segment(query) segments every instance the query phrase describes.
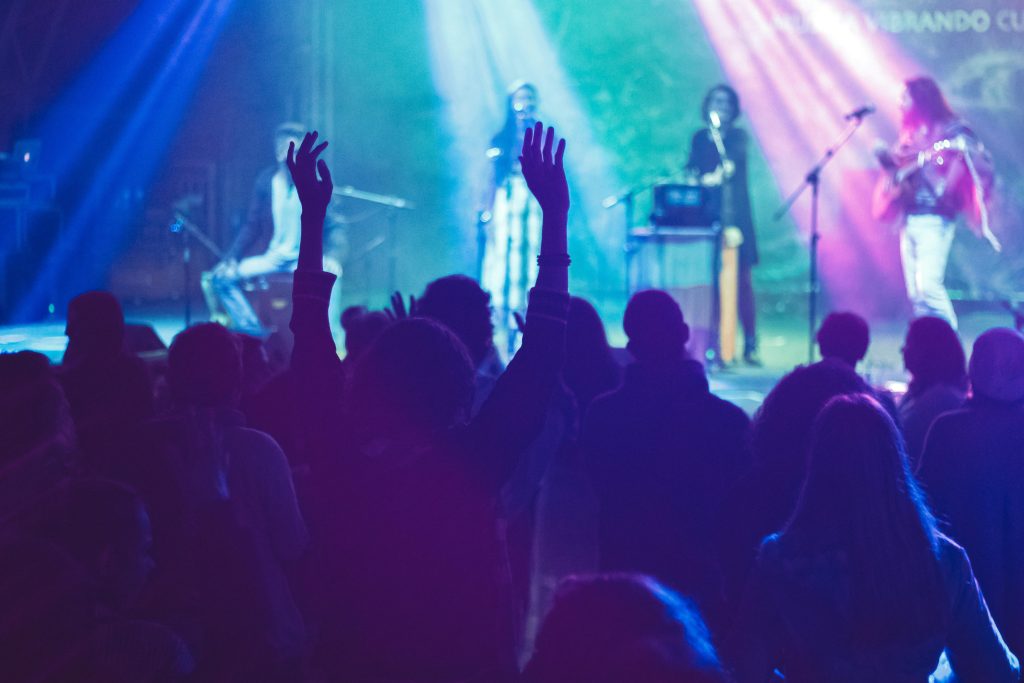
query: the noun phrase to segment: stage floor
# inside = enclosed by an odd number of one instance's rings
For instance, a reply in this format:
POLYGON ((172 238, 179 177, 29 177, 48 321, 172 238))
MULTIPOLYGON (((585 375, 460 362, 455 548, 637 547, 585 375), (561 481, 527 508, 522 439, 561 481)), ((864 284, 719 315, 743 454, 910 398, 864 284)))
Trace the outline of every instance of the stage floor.
MULTIPOLYGON (((710 379, 713 392, 753 413, 780 377, 797 365, 807 363, 808 355, 806 321, 795 317, 775 318, 764 316, 760 322, 760 352, 764 367, 757 368, 736 365, 714 373, 710 379)), ((888 386, 898 391, 906 380, 900 351, 907 321, 884 321, 872 323, 870 348, 867 356, 858 369, 875 386, 888 386)), ((55 363, 59 363, 66 344, 63 320, 55 320, 26 325, 0 327, 0 353, 29 349, 45 354, 55 363)), ((128 322, 151 325, 165 344, 169 344, 176 333, 183 329, 184 321, 180 311, 157 307, 129 308, 125 311, 128 322)), ((976 336, 993 326, 1012 326, 1012 318, 1008 313, 991 308, 960 312, 960 332, 968 354, 976 336)), ((625 337, 619 325, 607 325, 609 340, 614 346, 625 346, 625 337)), ((193 322, 201 321, 203 313, 199 311, 193 322)))

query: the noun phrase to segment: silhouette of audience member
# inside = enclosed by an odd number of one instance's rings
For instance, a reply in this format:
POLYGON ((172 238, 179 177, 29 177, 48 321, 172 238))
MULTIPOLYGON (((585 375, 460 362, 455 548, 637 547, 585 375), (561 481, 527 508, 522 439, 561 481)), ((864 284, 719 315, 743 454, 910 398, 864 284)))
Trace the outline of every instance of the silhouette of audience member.
POLYGON ((0 465, 0 521, 38 503, 41 496, 65 477, 69 470, 76 448, 75 430, 67 401, 46 357, 31 350, 8 354, 0 354, 0 465))
POLYGON ((634 362, 627 367, 622 387, 592 401, 581 436, 581 451, 598 496, 600 565, 603 571, 639 571, 647 574, 691 596, 712 621, 720 615, 720 575, 715 548, 724 498, 749 463, 749 420, 741 409, 711 394, 702 364, 686 357, 685 346, 690 333, 679 306, 671 296, 658 289, 636 292, 627 305, 623 323, 634 362))
POLYGON ((157 608, 176 614, 193 629, 200 628, 205 674, 221 681, 258 672, 265 678, 286 677, 295 671, 306 647, 304 623, 292 595, 287 575, 305 553, 309 540, 295 495, 289 465, 278 445, 267 434, 245 427, 237 406, 244 386, 240 342, 236 335, 217 323, 202 323, 177 334, 168 353, 168 381, 176 410, 148 426, 149 458, 134 471, 139 487, 152 507, 160 572, 157 608))
POLYGON ((979 584, 984 592, 994 618, 1014 653, 1024 652, 1024 457, 1024 338, 1014 330, 997 328, 984 333, 975 340, 969 369, 973 395, 963 408, 937 417, 928 434, 921 459, 920 476, 940 518, 948 524, 948 530, 970 555, 979 584))
POLYGON ((870 334, 867 322, 860 316, 851 312, 836 312, 828 314, 817 333, 817 340, 822 359, 835 359, 855 368, 865 356, 870 343, 870 334))
POLYGON ((483 290, 475 280, 463 275, 450 275, 435 280, 428 284, 422 295, 415 303, 415 314, 436 320, 449 328, 465 344, 475 370, 474 414, 478 411, 493 389, 498 378, 504 370, 493 341, 494 329, 490 294, 483 290))
POLYGON ((764 540, 751 578, 730 653, 738 683, 767 681, 775 669, 795 683, 826 681, 927 681, 945 647, 952 669, 959 679, 993 682, 1018 680, 1019 667, 992 620, 964 549, 940 534, 909 469, 898 428, 880 404, 869 396, 840 396, 830 401, 816 419, 810 445, 807 476, 794 513, 784 527, 764 540))
POLYGON ((59 376, 75 422, 80 446, 87 456, 97 456, 128 431, 154 415, 153 387, 143 361, 124 347, 125 323, 120 304, 111 293, 103 291, 93 291, 76 296, 68 305, 66 331, 68 341, 59 376))
POLYGON ((734 599, 742 589, 761 540, 768 534, 780 530, 792 513, 806 474, 806 456, 812 425, 821 408, 833 397, 845 394, 871 393, 870 387, 847 363, 824 360, 811 365, 798 367, 782 378, 765 398, 753 420, 752 465, 728 498, 726 530, 722 536, 722 550, 727 580, 727 597, 734 599))
POLYGON ((353 362, 362 356, 379 334, 390 325, 390 320, 384 312, 367 310, 365 306, 353 306, 342 311, 341 326, 345 333, 344 341, 346 353, 346 360, 353 362))
POLYGON ((622 380, 622 368, 615 359, 607 339, 603 323, 595 308, 586 300, 575 296, 571 298, 566 333, 566 352, 562 375, 566 386, 574 396, 581 416, 585 414, 594 398, 617 388, 622 380))
POLYGON ((536 650, 524 673, 525 683, 562 683, 568 681, 586 681, 590 683, 624 683, 638 681, 649 683, 723 683, 727 680, 698 611, 684 599, 652 578, 637 574, 616 573, 593 576, 571 576, 560 584, 551 610, 545 618, 538 637, 536 650))
POLYGON ((568 297, 567 217, 569 197, 563 166, 564 140, 554 149, 554 132, 539 125, 528 132, 522 154, 523 175, 544 212, 538 277, 529 302, 523 345, 475 418, 469 421, 475 371, 469 352, 456 335, 435 321, 417 317, 398 321, 382 333, 358 363, 346 406, 342 406, 344 376, 330 339, 326 302, 335 276, 323 271, 322 224, 332 192, 331 177, 312 132, 288 158, 303 208, 301 245, 293 292, 293 365, 310 430, 318 431, 325 452, 314 480, 322 485, 314 507, 327 558, 326 613, 320 655, 328 674, 340 679, 504 680, 514 676, 513 628, 496 511, 496 497, 522 451, 540 432, 560 371, 568 297))
POLYGON ((905 366, 911 377, 907 392, 898 403, 900 422, 912 468, 916 469, 928 430, 940 414, 962 407, 967 397, 968 380, 966 357, 958 334, 946 320, 930 315, 913 320, 908 329, 902 351, 905 366))
POLYGON ((5 680, 63 680, 128 682, 184 680, 194 669, 193 657, 182 639, 163 625, 128 617, 128 612, 136 603, 152 569, 150 524, 146 510, 136 493, 122 484, 100 479, 85 479, 67 482, 56 489, 46 502, 18 521, 19 535, 6 546, 3 556, 16 555, 23 564, 15 572, 4 572, 5 619, 0 627, 0 668, 5 680))

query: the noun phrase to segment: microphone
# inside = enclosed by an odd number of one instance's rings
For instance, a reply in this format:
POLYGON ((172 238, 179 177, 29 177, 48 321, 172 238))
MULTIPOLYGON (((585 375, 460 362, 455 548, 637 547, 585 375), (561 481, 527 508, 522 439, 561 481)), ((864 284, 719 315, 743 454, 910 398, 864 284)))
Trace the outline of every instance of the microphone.
POLYGON ((710 110, 708 113, 708 117, 712 127, 717 129, 721 128, 721 120, 720 116, 718 112, 714 110, 710 110))
POLYGON ((866 104, 848 113, 844 117, 845 120, 861 119, 868 115, 875 113, 876 109, 876 106, 872 104, 866 104))

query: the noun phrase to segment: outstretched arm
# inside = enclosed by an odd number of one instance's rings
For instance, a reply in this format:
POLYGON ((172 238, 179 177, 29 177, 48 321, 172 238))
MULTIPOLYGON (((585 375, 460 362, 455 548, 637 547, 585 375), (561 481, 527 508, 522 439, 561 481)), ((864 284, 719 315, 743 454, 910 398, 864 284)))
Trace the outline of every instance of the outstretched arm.
POLYGON ((563 163, 565 141, 561 140, 555 145, 554 129, 545 130, 539 121, 534 128, 527 130, 520 159, 524 178, 543 212, 541 243, 536 284, 531 291, 521 349, 512 360, 470 428, 470 433, 476 442, 475 452, 493 454, 483 465, 486 477, 499 487, 513 470, 523 450, 541 431, 560 372, 564 352, 565 322, 569 306, 568 285, 567 220, 569 205, 569 193, 563 163))
MULTIPOLYGON (((327 145, 326 141, 316 144, 317 132, 307 133, 297 151, 293 143, 289 149, 287 161, 302 207, 299 258, 293 282, 291 330, 294 334, 294 343, 290 366, 298 386, 297 399, 303 403, 299 412, 312 428, 302 430, 308 438, 327 437, 328 425, 337 425, 336 414, 339 410, 343 383, 342 369, 331 333, 328 315, 330 295, 336 279, 334 275, 323 271, 323 226, 333 189, 332 179, 325 161, 317 158, 327 145)), ((308 447, 319 452, 322 445, 311 443, 308 447)))
POLYGON ((537 122, 533 128, 526 130, 520 161, 522 172, 529 188, 541 207, 543 215, 541 241, 536 288, 568 293, 567 219, 570 201, 563 160, 566 142, 560 139, 554 152, 554 127, 548 127, 545 137, 542 122, 537 122))

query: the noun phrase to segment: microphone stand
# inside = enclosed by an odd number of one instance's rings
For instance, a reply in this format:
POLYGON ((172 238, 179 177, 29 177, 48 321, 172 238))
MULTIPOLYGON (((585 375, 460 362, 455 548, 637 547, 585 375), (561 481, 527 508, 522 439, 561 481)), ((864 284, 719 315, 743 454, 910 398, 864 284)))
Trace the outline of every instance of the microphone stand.
POLYGON ((386 208, 386 232, 383 240, 387 245, 388 254, 387 275, 389 292, 395 291, 397 285, 396 281, 397 267, 397 210, 412 210, 416 208, 414 203, 401 197, 381 194, 360 190, 350 186, 342 186, 334 189, 333 195, 354 199, 381 206, 386 208))
POLYGON ((633 253, 635 249, 631 244, 630 236, 633 226, 636 195, 648 190, 656 186, 677 179, 682 171, 664 174, 657 178, 652 180, 650 178, 638 184, 623 190, 619 193, 605 198, 602 202, 602 208, 609 209, 619 205, 623 205, 625 227, 624 234, 626 240, 624 250, 626 259, 625 288, 627 300, 631 293, 631 284, 630 279, 633 253))
POLYGON ((182 258, 184 285, 184 322, 186 329, 191 323, 191 253, 190 236, 195 238, 220 260, 224 259, 224 254, 213 241, 208 238, 182 211, 176 209, 174 213, 175 219, 169 227, 170 232, 180 234, 182 239, 182 258))
POLYGON ((802 182, 789 196, 773 215, 773 219, 777 221, 787 214, 795 202, 807 188, 811 187, 811 230, 809 246, 808 328, 809 332, 808 363, 814 362, 815 354, 815 339, 817 319, 817 300, 820 287, 818 269, 818 246, 820 239, 818 224, 819 189, 821 173, 840 148, 844 146, 862 124, 864 116, 869 112, 852 116, 844 130, 807 174, 802 182))

